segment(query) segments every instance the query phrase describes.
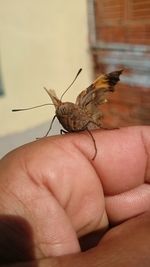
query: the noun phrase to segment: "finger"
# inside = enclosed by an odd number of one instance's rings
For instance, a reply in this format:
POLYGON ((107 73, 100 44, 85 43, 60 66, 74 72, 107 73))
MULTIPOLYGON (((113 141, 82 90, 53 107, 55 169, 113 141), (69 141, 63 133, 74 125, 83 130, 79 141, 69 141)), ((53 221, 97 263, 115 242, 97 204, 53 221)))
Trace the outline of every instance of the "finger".
MULTIPOLYGON (((106 201, 106 207, 108 216, 111 223, 117 223, 137 215, 145 211, 150 210, 150 187, 149 183, 150 179, 150 127, 131 127, 129 128, 124 128, 119 130, 107 131, 97 131, 93 133, 96 141, 98 152, 94 162, 91 161, 102 183, 106 201)), ((81 144, 81 141, 77 143, 89 157, 92 149, 91 146, 87 147, 85 143, 81 144)))
MULTIPOLYGON (((150 138, 150 127, 130 127, 128 128, 123 128, 118 130, 106 131, 98 131, 92 132, 95 138, 96 143, 98 152, 96 157, 94 161, 91 161, 101 179, 106 194, 109 195, 120 193, 133 188, 141 183, 150 181, 150 138)), ((90 159, 90 153, 92 156, 92 145, 88 137, 84 133, 84 137, 82 136, 73 140, 82 152, 90 159)))

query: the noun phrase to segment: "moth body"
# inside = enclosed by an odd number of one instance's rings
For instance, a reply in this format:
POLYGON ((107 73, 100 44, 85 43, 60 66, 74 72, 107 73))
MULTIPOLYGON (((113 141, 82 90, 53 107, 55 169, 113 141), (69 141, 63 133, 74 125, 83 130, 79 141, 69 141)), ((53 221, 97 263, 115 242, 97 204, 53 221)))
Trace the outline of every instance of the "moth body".
POLYGON ((87 114, 86 110, 81 109, 79 106, 73 103, 69 102, 65 102, 61 104, 56 108, 56 115, 63 128, 69 132, 76 132, 84 130, 86 128, 88 128, 92 121, 92 118, 90 118, 89 114, 87 114))

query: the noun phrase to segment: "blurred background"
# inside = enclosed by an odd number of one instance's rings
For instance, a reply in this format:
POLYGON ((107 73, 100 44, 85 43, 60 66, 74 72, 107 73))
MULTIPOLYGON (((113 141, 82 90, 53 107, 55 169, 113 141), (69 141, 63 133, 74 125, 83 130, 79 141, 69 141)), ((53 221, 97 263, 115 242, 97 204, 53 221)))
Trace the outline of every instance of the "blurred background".
MULTIPOLYGON (((49 97, 43 89, 43 86, 54 89, 59 97, 71 82, 80 67, 84 69, 73 86, 66 94, 64 98, 65 101, 75 101, 77 95, 91 83, 93 79, 101 73, 105 73, 122 68, 125 70, 121 76, 121 81, 117 86, 117 90, 109 98, 109 102, 101 107, 105 114, 104 121, 105 126, 119 127, 133 125, 150 125, 150 0, 79 0, 73 1, 67 0, 63 1, 59 0, 52 1, 46 0, 25 0, 15 0, 11 1, 7 0, 0 0, 0 157, 12 149, 27 142, 35 140, 36 137, 43 136, 46 132, 54 115, 54 108, 49 106, 25 112, 11 113, 12 108, 23 108, 50 102, 49 97)), ((60 124, 56 121, 50 134, 59 134, 60 124)))

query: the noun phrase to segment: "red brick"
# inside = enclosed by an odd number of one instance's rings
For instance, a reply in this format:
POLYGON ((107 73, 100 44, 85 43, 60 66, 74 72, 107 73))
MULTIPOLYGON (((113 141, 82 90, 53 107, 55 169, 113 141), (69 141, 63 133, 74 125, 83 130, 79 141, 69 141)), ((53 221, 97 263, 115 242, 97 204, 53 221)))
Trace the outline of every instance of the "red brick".
MULTIPOLYGON (((93 2, 95 2, 96 30, 97 42, 113 43, 117 43, 145 45, 150 45, 150 0, 144 0, 98 0, 93 2)), ((150 125, 150 89, 142 87, 131 86, 131 84, 125 85, 120 82, 117 86, 116 91, 109 96, 109 102, 106 104, 100 107, 105 114, 104 121, 105 126, 116 127, 141 124, 150 125)), ((95 74, 107 72, 109 62, 106 64, 100 62, 100 58, 102 60, 109 57, 110 50, 105 49, 105 51, 100 50, 94 51, 94 66, 95 74)), ((136 71, 136 66, 132 65, 126 72, 126 76, 130 75, 136 71)), ((148 53, 143 54, 140 60, 144 61, 149 56, 148 53)), ((119 66, 119 57, 118 59, 118 67, 116 64, 115 68, 121 68, 125 66, 119 66)))

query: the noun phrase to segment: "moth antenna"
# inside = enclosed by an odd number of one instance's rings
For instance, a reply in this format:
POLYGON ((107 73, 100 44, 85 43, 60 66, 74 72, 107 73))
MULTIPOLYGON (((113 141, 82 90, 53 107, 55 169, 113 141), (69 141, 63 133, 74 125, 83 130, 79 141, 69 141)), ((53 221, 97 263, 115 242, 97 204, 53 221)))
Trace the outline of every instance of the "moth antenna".
POLYGON ((20 109, 12 109, 12 112, 23 111, 29 110, 41 107, 48 105, 54 105, 51 103, 44 103, 46 104, 38 105, 33 107, 20 109))
POLYGON ((62 99, 65 94, 73 84, 81 72, 82 70, 82 68, 80 68, 75 77, 71 83, 67 88, 61 96, 60 99, 61 101, 62 99))

